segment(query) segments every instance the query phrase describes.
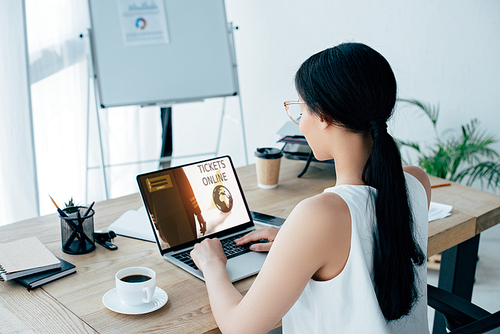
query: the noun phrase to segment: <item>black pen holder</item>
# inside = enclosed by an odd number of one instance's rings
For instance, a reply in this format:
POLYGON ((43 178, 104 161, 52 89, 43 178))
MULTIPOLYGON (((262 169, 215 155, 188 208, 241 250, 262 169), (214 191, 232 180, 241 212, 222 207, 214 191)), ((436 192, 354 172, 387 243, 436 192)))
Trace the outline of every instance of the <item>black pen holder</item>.
POLYGON ((93 251, 96 247, 94 237, 94 210, 79 206, 77 207, 68 207, 62 210, 65 213, 66 217, 60 215, 62 248, 63 252, 70 254, 84 254, 93 251))

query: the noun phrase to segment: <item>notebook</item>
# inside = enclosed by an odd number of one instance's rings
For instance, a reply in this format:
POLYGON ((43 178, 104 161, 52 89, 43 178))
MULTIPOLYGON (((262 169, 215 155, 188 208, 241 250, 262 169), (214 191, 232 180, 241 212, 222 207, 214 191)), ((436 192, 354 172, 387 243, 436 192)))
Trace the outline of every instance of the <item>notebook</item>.
POLYGON ((123 214, 115 221, 108 227, 108 231, 112 231, 119 235, 148 241, 152 242, 156 242, 153 230, 151 229, 149 219, 144 205, 137 210, 128 210, 123 214))
POLYGON ((256 229, 251 216, 232 162, 229 156, 225 156, 144 174, 136 176, 142 198, 161 254, 165 259, 203 280, 203 274, 195 265, 191 259, 189 254, 195 244, 208 237, 213 238, 219 238, 223 244, 227 244, 228 248, 225 252, 228 258, 226 268, 229 278, 233 282, 255 274, 261 269, 266 257, 265 253, 250 252, 248 245, 244 247, 235 246, 234 239, 256 229))
POLYGON ((61 262, 35 237, 31 237, 12 242, 0 244, 0 276, 5 281, 33 274, 44 271, 61 267, 61 262))
POLYGON ((43 272, 17 278, 15 280, 22 285, 26 287, 28 291, 42 285, 53 281, 76 272, 76 266, 62 259, 58 258, 61 262, 61 267, 56 269, 45 271, 43 272))

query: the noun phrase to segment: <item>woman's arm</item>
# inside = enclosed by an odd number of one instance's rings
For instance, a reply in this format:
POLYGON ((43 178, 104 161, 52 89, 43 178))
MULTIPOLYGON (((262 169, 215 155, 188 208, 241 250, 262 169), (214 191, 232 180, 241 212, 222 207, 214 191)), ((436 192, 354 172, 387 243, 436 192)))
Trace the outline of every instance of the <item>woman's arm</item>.
POLYGON ((307 283, 318 271, 326 265, 330 272, 340 272, 347 260, 350 246, 350 215, 346 204, 339 196, 331 193, 319 195, 301 202, 293 211, 279 231, 262 269, 245 297, 241 296, 228 279, 225 269, 226 260, 218 240, 205 240, 192 251, 192 258, 204 274, 212 311, 219 327, 223 333, 265 333, 273 327, 293 305, 299 297, 307 283))

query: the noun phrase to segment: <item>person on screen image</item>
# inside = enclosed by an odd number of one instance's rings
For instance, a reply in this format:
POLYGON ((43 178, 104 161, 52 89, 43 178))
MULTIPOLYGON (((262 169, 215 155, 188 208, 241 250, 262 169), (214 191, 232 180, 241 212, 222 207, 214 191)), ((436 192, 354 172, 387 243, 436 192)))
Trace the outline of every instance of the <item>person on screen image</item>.
POLYGON ((380 53, 362 43, 344 43, 313 55, 301 65, 295 76, 298 101, 285 103, 285 108, 294 103, 300 106, 303 115, 296 120, 317 160, 335 160, 336 185, 319 194, 298 203, 280 229, 270 228, 254 231, 235 242, 239 244, 266 239, 270 242, 253 244, 250 249, 269 252, 265 263, 246 295, 242 296, 229 281, 225 269, 226 259, 218 239, 206 239, 194 247, 191 256, 204 275, 214 318, 223 333, 266 333, 282 319, 284 333, 428 333, 426 282, 426 263, 428 208, 430 200, 430 184, 425 172, 414 166, 402 167, 400 154, 392 137, 387 131, 387 122, 393 114, 397 93, 395 76, 388 62, 380 53))
POLYGON ((197 233, 197 225, 198 225, 200 234, 205 236, 206 228, 206 222, 203 216, 190 182, 182 168, 172 169, 181 197, 189 222, 193 235, 196 239, 197 233))
POLYGON ((154 222, 157 234, 163 246, 173 247, 182 243, 194 240, 198 237, 198 228, 200 235, 205 235, 207 224, 203 216, 190 182, 182 168, 176 168, 166 172, 171 178, 172 185, 149 193, 149 199, 152 204, 152 213, 151 217, 154 222))

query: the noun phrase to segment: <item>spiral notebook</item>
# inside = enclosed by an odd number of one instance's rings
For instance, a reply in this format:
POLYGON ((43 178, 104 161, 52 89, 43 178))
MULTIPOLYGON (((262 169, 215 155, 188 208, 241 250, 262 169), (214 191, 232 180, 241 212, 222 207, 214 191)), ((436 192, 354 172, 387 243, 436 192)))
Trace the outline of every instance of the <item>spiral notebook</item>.
POLYGON ((58 258, 51 253, 36 237, 31 237, 7 243, 0 243, 0 279, 5 281, 61 267, 61 263, 58 258))

